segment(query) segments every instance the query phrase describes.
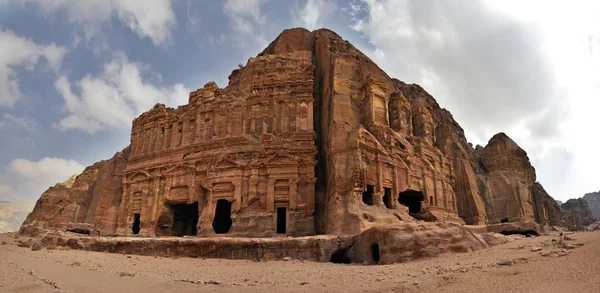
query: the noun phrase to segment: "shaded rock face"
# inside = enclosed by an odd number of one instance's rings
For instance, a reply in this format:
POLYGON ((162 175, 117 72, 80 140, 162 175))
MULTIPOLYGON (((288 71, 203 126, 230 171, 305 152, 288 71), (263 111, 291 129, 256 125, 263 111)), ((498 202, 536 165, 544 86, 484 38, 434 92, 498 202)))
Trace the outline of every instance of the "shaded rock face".
MULTIPOLYGON (((561 206, 565 213, 572 216, 579 216, 581 220, 581 225, 586 226, 591 224, 594 222, 594 218, 586 200, 582 198, 576 199, 570 199, 561 206)), ((578 226, 578 230, 583 227, 578 226)))
POLYGON ((600 191, 598 192, 594 192, 585 194, 583 197, 584 200, 586 200, 594 218, 599 219, 600 219, 600 191))
POLYGON ((77 223, 86 223, 92 225, 97 233, 111 235, 115 233, 117 226, 117 218, 123 191, 122 183, 123 173, 126 167, 129 154, 129 146, 122 151, 115 154, 111 159, 99 162, 87 168, 79 175, 63 183, 59 183, 45 191, 36 203, 34 208, 25 221, 23 226, 32 225, 39 225, 48 229, 67 230, 70 225, 77 223))
POLYGON ((333 32, 325 29, 313 31, 298 28, 286 30, 262 52, 231 73, 228 86, 220 89, 213 81, 189 95, 189 103, 174 110, 159 104, 133 121, 130 146, 110 160, 95 164, 76 178, 72 186, 58 185, 45 192, 25 224, 37 223, 52 228, 111 235, 176 236, 180 235, 267 237, 278 235, 301 236, 319 234, 349 235, 382 225, 414 222, 413 217, 424 220, 475 224, 498 223, 502 220, 543 222, 548 212, 543 200, 534 200, 535 172, 525 152, 503 133, 494 136, 486 146, 475 149, 466 141, 463 130, 448 111, 440 108, 435 99, 421 87, 391 78, 366 56, 333 32))

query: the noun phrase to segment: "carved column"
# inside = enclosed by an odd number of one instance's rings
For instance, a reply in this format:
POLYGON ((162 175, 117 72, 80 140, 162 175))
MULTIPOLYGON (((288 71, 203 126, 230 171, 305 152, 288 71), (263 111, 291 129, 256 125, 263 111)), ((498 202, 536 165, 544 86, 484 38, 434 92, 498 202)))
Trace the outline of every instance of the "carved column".
POLYGON ((308 178, 306 182, 306 189, 305 189, 307 194, 306 203, 305 215, 308 216, 312 215, 314 213, 315 205, 316 194, 315 193, 315 185, 317 181, 317 178, 308 178))
POLYGON ((290 184, 289 201, 289 206, 290 210, 296 210, 297 208, 297 190, 299 179, 297 178, 293 178, 289 180, 290 184))
POLYGON ((274 212, 274 187, 275 179, 271 178, 268 178, 267 183, 267 189, 266 202, 267 212, 274 212))
POLYGON ((308 113, 308 130, 313 130, 314 119, 313 114, 313 101, 309 101, 308 104, 308 109, 307 107, 308 113))
POLYGON ((235 208, 234 211, 237 211, 241 209, 242 207, 242 183, 240 179, 239 181, 235 182, 234 185, 234 198, 236 202, 235 208))

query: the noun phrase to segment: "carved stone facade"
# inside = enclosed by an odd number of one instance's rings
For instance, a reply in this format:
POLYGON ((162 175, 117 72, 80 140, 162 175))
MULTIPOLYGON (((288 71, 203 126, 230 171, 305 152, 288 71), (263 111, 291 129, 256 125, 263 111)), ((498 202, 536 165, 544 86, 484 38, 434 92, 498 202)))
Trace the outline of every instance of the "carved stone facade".
POLYGON ((117 234, 124 235, 132 234, 132 227, 139 216, 140 235, 169 235, 174 233, 173 224, 188 205, 197 210, 197 225, 194 225, 198 235, 214 235, 213 223, 219 202, 225 202, 226 212, 232 223, 226 234, 245 236, 273 236, 278 230, 284 234, 297 236, 314 234, 314 188, 316 180, 314 176, 316 149, 314 141, 316 135, 313 129, 313 67, 309 51, 271 56, 252 58, 246 66, 235 71, 228 89, 220 89, 212 82, 190 94, 189 104, 175 109, 167 109, 161 104, 134 120, 131 137, 132 153, 123 177, 123 196, 121 200, 117 234))
POLYGON ((130 146, 110 160, 95 164, 74 180, 73 188, 55 187, 45 192, 25 224, 43 222, 55 229, 67 228, 72 223, 89 225, 91 233, 108 235, 179 236, 183 235, 271 237, 279 235, 300 236, 319 234, 356 234, 371 227, 418 220, 481 224, 509 221, 534 221, 564 225, 569 224, 558 207, 549 204, 549 197, 541 187, 534 186, 535 172, 525 152, 504 134, 495 135, 485 147, 473 148, 466 140, 462 129, 447 110, 440 108, 434 98, 418 85, 405 83, 391 78, 366 56, 333 32, 324 29, 310 32, 302 28, 285 31, 260 54, 232 72, 227 87, 219 88, 213 81, 189 94, 189 104, 172 109, 159 104, 133 121, 130 146))

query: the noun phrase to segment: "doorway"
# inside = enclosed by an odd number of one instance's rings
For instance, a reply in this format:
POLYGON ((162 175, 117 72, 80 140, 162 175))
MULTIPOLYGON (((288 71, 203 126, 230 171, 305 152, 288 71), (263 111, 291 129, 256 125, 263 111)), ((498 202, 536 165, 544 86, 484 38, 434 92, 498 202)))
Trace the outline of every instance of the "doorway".
POLYGON ((223 199, 219 199, 216 206, 215 211, 215 216, 212 224, 215 234, 224 234, 228 233, 232 225, 231 212, 231 203, 227 200, 223 199))
POLYGON ((276 230, 277 234, 285 234, 287 229, 287 212, 285 207, 278 207, 277 210, 277 216, 276 214, 277 219, 276 226, 276 230))
POLYGON ((140 231, 140 215, 141 214, 138 213, 134 214, 134 220, 133 224, 132 229, 133 234, 138 234, 140 231))
POLYGON ((367 187, 366 191, 363 192, 362 197, 362 202, 368 205, 372 206, 374 203, 374 186, 372 185, 367 185, 367 187))
POLYGON ((392 204, 392 200, 391 196, 392 192, 391 188, 384 188, 384 192, 383 201, 386 207, 386 208, 391 209, 393 208, 392 204))
POLYGON ((421 204, 424 199, 424 196, 422 192, 418 191, 410 190, 406 190, 408 191, 401 192, 399 195, 398 202, 403 205, 408 207, 409 209, 409 213, 414 214, 418 214, 421 210, 421 204))
POLYGON ((171 229, 171 235, 181 237, 186 235, 195 236, 197 233, 198 211, 198 202, 191 204, 184 204, 172 205, 171 207, 173 211, 173 223, 171 229))

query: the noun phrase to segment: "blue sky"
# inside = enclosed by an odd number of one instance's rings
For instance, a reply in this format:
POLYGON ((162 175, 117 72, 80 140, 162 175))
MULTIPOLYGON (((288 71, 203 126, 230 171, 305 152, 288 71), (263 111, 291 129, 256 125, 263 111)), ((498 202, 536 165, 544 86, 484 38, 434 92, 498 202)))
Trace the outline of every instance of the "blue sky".
POLYGON ((188 93, 213 80, 224 88, 230 71, 257 54, 285 28, 301 26, 310 29, 326 27, 335 31, 369 56, 391 76, 423 85, 443 107, 448 108, 465 130, 469 141, 484 145, 493 134, 504 131, 527 151, 537 171, 539 180, 554 197, 562 200, 600 189, 595 170, 600 163, 597 109, 600 104, 600 6, 594 1, 581 1, 573 4, 539 1, 410 1, 240 0, 236 1, 180 0, 119 1, 113 0, 0 0, 0 137, 0 200, 34 200, 49 186, 66 179, 96 161, 109 158, 128 144, 131 119, 158 102, 173 106, 187 102, 188 93), (556 22, 558 14, 564 21, 556 22))

